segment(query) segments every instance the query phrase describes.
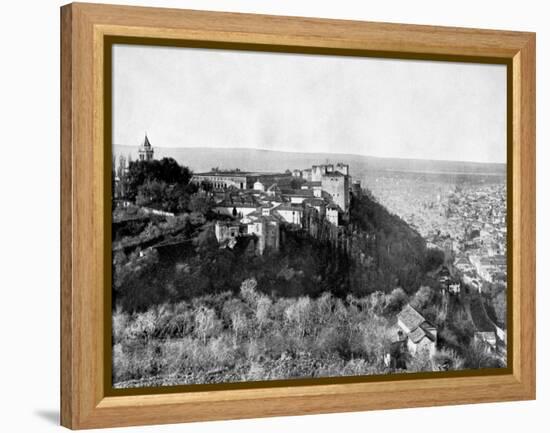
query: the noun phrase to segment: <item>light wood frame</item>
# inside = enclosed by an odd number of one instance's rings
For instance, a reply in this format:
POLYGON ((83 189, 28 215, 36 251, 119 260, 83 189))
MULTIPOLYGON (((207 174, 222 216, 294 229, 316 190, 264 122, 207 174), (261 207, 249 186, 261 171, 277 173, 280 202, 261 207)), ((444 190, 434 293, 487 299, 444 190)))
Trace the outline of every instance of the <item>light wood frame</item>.
POLYGON ((535 38, 533 33, 270 16, 76 3, 61 7, 61 389, 61 424, 72 429, 334 412, 533 399, 535 395, 535 38), (514 324, 511 337, 512 367, 505 374, 376 381, 185 392, 119 396, 107 396, 104 380, 104 323, 110 312, 105 309, 104 276, 111 262, 105 260, 104 247, 110 217, 106 216, 104 172, 110 169, 110 155, 106 155, 104 144, 104 101, 103 84, 104 39, 108 35, 245 44, 323 50, 355 50, 405 58, 446 58, 493 59, 510 64, 509 163, 509 208, 513 216, 509 221, 511 244, 509 263, 513 270, 509 286, 511 293, 510 316, 514 324))

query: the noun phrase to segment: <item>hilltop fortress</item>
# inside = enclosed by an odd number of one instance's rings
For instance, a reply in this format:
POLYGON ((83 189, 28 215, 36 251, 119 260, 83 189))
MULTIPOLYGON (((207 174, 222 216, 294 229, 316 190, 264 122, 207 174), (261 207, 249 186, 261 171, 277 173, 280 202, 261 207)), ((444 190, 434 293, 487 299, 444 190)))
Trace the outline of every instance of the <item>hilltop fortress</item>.
POLYGON ((314 165, 310 168, 279 173, 248 172, 239 170, 212 170, 208 172, 195 174, 191 181, 213 196, 215 204, 214 210, 220 217, 215 226, 216 237, 221 246, 232 248, 239 242, 243 242, 252 237, 256 239, 255 252, 261 255, 267 249, 277 250, 281 242, 280 228, 283 223, 295 228, 307 230, 314 235, 322 225, 330 225, 335 233, 345 226, 349 218, 349 211, 352 195, 360 194, 361 186, 359 181, 352 182, 348 164, 330 164, 314 165))

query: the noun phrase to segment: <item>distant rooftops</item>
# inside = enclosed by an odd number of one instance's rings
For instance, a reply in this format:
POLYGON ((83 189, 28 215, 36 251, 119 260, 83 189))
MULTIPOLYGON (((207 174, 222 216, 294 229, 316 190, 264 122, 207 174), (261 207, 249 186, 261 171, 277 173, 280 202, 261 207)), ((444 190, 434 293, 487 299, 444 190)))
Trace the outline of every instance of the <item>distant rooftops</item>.
POLYGON ((302 197, 309 198, 314 196, 314 192, 311 190, 301 190, 297 191, 294 191, 285 193, 285 195, 292 197, 302 197))

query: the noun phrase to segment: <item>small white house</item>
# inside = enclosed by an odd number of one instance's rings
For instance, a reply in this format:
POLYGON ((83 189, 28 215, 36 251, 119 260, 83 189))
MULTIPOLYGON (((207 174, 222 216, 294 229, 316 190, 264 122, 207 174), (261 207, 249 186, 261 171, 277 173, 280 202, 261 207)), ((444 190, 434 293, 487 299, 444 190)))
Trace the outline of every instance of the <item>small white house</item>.
POLYGON ((437 329, 426 321, 422 315, 408 304, 407 304, 397 316, 398 321, 398 325, 403 331, 407 338, 407 347, 412 356, 425 350, 429 352, 430 356, 434 355, 436 350, 437 334, 437 329))
POLYGON ((265 190, 265 185, 261 182, 258 179, 253 185, 253 189, 255 190, 264 192, 265 190))

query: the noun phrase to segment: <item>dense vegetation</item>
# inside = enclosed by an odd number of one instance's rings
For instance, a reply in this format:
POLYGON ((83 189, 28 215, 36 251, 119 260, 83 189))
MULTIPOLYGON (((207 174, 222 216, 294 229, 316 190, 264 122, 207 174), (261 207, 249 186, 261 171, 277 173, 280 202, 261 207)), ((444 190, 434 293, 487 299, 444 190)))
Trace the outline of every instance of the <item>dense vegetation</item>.
MULTIPOLYGON (((426 287, 409 299, 400 288, 387 295, 379 292, 360 298, 349 296, 343 300, 326 293, 315 299, 305 296, 297 298, 273 298, 260 292, 255 279, 244 280, 237 295, 227 292, 176 303, 157 305, 142 313, 128 314, 119 309, 113 315, 114 381, 118 387, 149 386, 194 383, 215 383, 248 380, 263 380, 329 376, 382 374, 394 372, 383 360, 395 338, 395 315, 408 300, 417 308, 427 305, 434 292, 426 287)), ((431 361, 426 353, 416 357, 406 356, 404 361, 408 372, 429 371, 443 366, 447 369, 475 368, 498 365, 498 360, 470 340, 457 350, 442 344, 431 361)), ((447 338, 452 335, 450 331, 446 331, 447 338)))

